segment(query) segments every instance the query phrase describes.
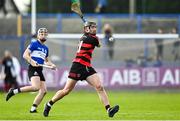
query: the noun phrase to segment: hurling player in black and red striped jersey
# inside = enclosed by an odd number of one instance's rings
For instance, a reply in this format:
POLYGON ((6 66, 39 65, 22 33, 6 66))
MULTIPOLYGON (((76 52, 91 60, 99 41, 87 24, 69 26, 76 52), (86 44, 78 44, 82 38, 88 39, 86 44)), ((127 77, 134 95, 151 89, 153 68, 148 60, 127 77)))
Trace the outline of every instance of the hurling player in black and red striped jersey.
POLYGON ((84 34, 81 38, 79 44, 75 59, 73 61, 69 74, 68 79, 65 86, 62 90, 57 91, 56 93, 50 101, 46 103, 44 110, 43 115, 47 117, 49 114, 49 112, 54 103, 63 98, 63 97, 71 92, 75 86, 78 80, 85 80, 87 81, 89 85, 93 86, 96 90, 98 94, 101 101, 105 107, 109 116, 109 117, 113 117, 115 113, 117 113, 119 109, 119 107, 120 106, 116 105, 113 107, 110 106, 109 100, 105 90, 103 87, 103 85, 101 83, 100 78, 97 73, 91 65, 92 54, 95 47, 100 47, 100 44, 97 36, 96 35, 96 23, 94 22, 86 22, 84 25, 84 34))

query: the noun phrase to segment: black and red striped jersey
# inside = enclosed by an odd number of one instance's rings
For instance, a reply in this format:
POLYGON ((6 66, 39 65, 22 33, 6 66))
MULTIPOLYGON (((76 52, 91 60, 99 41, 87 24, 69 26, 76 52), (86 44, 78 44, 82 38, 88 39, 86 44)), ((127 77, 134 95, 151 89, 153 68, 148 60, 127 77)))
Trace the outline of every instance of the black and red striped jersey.
POLYGON ((73 62, 76 62, 86 66, 91 67, 91 64, 92 54, 95 47, 99 47, 100 46, 98 37, 96 35, 90 34, 84 34, 81 38, 79 42, 78 49, 78 51, 77 51, 75 59, 74 58, 73 62))

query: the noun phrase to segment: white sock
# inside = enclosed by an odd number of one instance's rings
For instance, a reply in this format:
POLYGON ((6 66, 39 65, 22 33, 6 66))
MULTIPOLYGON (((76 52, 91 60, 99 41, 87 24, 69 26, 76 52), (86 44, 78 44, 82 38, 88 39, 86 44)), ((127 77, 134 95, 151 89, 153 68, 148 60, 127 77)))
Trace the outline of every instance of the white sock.
POLYGON ((110 108, 108 108, 107 110, 107 114, 109 112, 110 108))
POLYGON ((37 107, 33 106, 31 107, 31 111, 33 111, 37 109, 35 108, 37 107))
POLYGON ((15 94, 19 93, 18 89, 14 89, 13 92, 15 94))
POLYGON ((52 106, 48 101, 47 105, 51 107, 52 106))

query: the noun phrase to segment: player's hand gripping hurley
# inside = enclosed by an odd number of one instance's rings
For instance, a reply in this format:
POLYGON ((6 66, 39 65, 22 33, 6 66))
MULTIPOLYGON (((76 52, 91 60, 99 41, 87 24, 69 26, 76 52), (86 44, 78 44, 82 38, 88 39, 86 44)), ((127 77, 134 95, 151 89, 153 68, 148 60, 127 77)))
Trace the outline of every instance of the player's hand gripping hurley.
POLYGON ((36 61, 32 60, 31 59, 30 64, 33 66, 38 67, 39 66, 50 69, 55 70, 57 69, 55 65, 51 65, 43 64, 38 64, 36 61))

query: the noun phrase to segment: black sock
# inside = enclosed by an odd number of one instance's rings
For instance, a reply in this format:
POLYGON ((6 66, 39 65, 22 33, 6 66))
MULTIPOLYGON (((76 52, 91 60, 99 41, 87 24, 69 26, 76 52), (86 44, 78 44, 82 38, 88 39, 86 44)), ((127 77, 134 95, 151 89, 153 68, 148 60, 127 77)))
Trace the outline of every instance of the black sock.
POLYGON ((107 111, 110 107, 110 105, 106 105, 105 108, 107 111))
POLYGON ((37 104, 33 104, 32 106, 37 107, 37 104))
POLYGON ((51 106, 55 103, 51 100, 50 99, 49 103, 51 106))
POLYGON ((18 89, 18 93, 22 92, 21 91, 19 87, 16 89, 18 89))

